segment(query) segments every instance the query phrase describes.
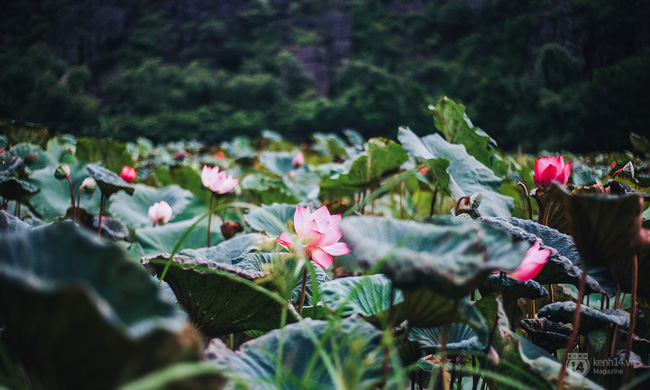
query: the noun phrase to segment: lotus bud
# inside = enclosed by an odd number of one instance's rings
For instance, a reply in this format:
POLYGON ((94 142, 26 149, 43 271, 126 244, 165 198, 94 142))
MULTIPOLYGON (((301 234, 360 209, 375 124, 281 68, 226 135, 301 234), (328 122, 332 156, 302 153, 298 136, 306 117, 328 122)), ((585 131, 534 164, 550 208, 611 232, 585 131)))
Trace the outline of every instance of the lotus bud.
POLYGON ((295 167, 300 167, 304 165, 305 163, 305 161, 303 153, 300 151, 293 157, 292 161, 292 165, 295 167))
POLYGON ((482 193, 480 192, 470 196, 469 201, 469 206, 471 209, 475 209, 478 208, 481 203, 482 199, 482 193))
POLYGON ((69 165, 67 164, 61 164, 56 170, 54 175, 58 180, 62 180, 69 176, 71 170, 69 165))
POLYGON ((491 345, 487 355, 487 360, 489 365, 493 367, 496 367, 499 363, 500 359, 498 354, 495 349, 494 349, 491 345))
POLYGON ((87 177, 82 183, 81 187, 86 194, 92 194, 95 190, 97 186, 97 185, 96 181, 91 177, 87 177))
POLYGON ((33 152, 32 152, 30 153, 29 153, 24 156, 24 160, 26 165, 31 165, 35 164, 39 161, 39 157, 37 153, 33 152))
POLYGON ((243 226, 239 223, 235 221, 225 221, 221 226, 221 231, 223 235, 226 240, 231 238, 236 234, 243 231, 243 226))
POLYGON ((122 170, 120 175, 122 179, 126 181, 128 183, 130 183, 134 181, 137 175, 137 174, 134 168, 129 166, 124 166, 122 170))

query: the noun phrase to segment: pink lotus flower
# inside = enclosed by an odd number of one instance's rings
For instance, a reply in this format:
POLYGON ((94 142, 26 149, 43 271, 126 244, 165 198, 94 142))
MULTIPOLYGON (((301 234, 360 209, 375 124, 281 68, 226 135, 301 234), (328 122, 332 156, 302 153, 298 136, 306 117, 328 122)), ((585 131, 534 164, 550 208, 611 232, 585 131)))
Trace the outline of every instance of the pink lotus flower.
POLYGON ((571 162, 569 162, 565 165, 563 156, 557 157, 543 157, 535 161, 534 176, 534 183, 539 188, 545 189, 550 188, 552 181, 559 181, 563 186, 567 184, 571 170, 571 162))
POLYGON ((170 219, 172 214, 172 210, 168 203, 164 201, 154 203, 149 209, 148 212, 148 216, 151 221, 154 225, 161 225, 168 222, 170 219))
POLYGON ((122 170, 120 175, 122 179, 129 183, 133 182, 137 176, 137 174, 134 168, 128 166, 124 166, 122 170))
POLYGON ((535 243, 527 252, 524 259, 519 267, 514 272, 507 273, 509 277, 518 281, 526 281, 535 278, 546 263, 551 253, 551 249, 540 249, 540 241, 536 241, 535 243))
POLYGON ((305 162, 304 156, 302 152, 298 152, 294 157, 292 161, 293 166, 296 167, 304 166, 305 162))
POLYGON ((233 190, 238 183, 238 179, 233 179, 232 175, 228 176, 225 170, 220 172, 218 166, 211 168, 206 165, 204 165, 201 175, 201 179, 204 186, 208 188, 212 191, 219 194, 224 194, 233 190))
POLYGON ((301 246, 307 257, 311 257, 318 265, 326 269, 330 267, 333 261, 332 256, 340 256, 350 253, 350 250, 345 242, 338 242, 342 235, 338 225, 341 220, 341 214, 331 215, 327 207, 323 206, 318 209, 312 214, 309 207, 298 206, 295 212, 293 221, 297 236, 297 239, 283 232, 277 241, 283 245, 291 248, 295 245, 301 246))

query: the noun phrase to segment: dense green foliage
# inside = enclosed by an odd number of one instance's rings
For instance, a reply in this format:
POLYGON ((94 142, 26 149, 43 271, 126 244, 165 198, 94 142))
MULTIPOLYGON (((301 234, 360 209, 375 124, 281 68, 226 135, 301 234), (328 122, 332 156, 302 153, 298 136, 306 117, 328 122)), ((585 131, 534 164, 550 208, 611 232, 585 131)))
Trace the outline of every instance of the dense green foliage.
MULTIPOLYGON (((398 126, 407 126, 422 134, 434 128, 426 107, 444 94, 465 104, 476 125, 488 131, 504 149, 514 150, 520 145, 525 151, 568 149, 575 151, 625 149, 629 131, 649 134, 650 62, 639 28, 644 22, 643 6, 627 1, 561 1, 539 0, 490 2, 477 9, 463 0, 432 0, 421 6, 397 1, 354 0, 343 4, 326 4, 305 0, 290 4, 291 18, 279 20, 277 5, 258 0, 236 4, 234 14, 187 22, 179 26, 178 16, 151 1, 143 3, 123 34, 98 49, 107 49, 78 64, 67 64, 56 56, 68 42, 51 42, 57 14, 86 2, 74 1, 15 1, 2 7, 0 51, 0 119, 17 119, 43 123, 56 132, 133 139, 140 134, 158 142, 191 137, 214 143, 238 135, 254 136, 267 127, 279 131, 292 140, 306 140, 312 132, 354 128, 366 136, 388 135, 394 138, 398 126), (315 21, 328 12, 349 15, 351 22, 350 55, 324 60, 325 81, 312 79, 299 53, 303 49, 330 53, 336 42, 315 21)), ((92 51, 84 37, 98 32, 94 26, 78 25, 65 38, 76 39, 77 52, 92 51)))

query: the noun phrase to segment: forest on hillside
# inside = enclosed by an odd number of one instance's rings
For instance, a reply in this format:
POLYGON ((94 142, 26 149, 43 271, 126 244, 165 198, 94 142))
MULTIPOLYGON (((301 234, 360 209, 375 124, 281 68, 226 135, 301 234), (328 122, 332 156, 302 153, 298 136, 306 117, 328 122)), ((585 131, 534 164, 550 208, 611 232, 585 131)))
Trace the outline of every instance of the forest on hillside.
POLYGON ((399 126, 408 126, 420 135, 435 129, 428 106, 444 95, 464 104, 475 125, 487 131, 503 149, 514 151, 567 150, 576 152, 629 149, 628 133, 650 134, 650 3, 624 0, 430 0, 362 0, 320 1, 254 0, 242 1, 174 0, 156 1, 20 0, 0 4, 0 120, 21 120, 45 124, 51 132, 132 140, 142 135, 157 142, 196 138, 212 144, 241 135, 256 137, 265 129, 276 130, 292 141, 303 142, 314 132, 338 132, 351 127, 367 137, 384 135, 394 137, 399 126))

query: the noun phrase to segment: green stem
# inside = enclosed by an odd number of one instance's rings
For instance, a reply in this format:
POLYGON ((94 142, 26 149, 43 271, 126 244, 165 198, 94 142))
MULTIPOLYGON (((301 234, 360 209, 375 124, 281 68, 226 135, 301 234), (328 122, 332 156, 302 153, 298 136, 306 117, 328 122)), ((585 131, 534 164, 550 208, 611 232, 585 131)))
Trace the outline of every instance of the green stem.
POLYGON ((102 191, 100 198, 100 208, 99 212, 98 229, 98 235, 101 239, 101 229, 103 216, 105 203, 105 198, 106 198, 103 192, 102 191))
POLYGON ((77 207, 75 210, 76 213, 74 217, 75 218, 75 222, 79 223, 80 215, 80 209, 79 211, 80 205, 80 198, 82 189, 81 185, 78 190, 77 203, 77 207))
POLYGON ((431 204, 430 210, 429 217, 432 217, 434 213, 435 209, 435 205, 438 192, 437 187, 434 191, 431 204))
POLYGON ((625 355, 625 361, 628 363, 624 365, 623 370, 623 377, 622 382, 623 384, 627 383, 628 373, 629 368, 630 364, 629 360, 636 322, 636 306, 638 275, 638 258, 635 254, 633 265, 632 284, 630 316, 630 325, 628 330, 628 334, 625 355))
POLYGON ((527 188, 523 182, 519 181, 517 181, 517 185, 519 185, 522 189, 524 193, 524 198, 525 198, 527 202, 528 214, 528 219, 532 221, 532 209, 528 191, 527 188))
POLYGON ((299 305, 299 313, 302 317, 302 313, 304 302, 306 290, 307 276, 308 276, 307 271, 307 265, 305 265, 305 269, 303 271, 303 275, 301 289, 299 305))
POLYGON ((576 342, 580 323, 580 315, 581 305, 584 298, 587 272, 587 267, 584 265, 582 272, 583 272, 580 279, 579 293, 575 308, 573 322, 573 329, 570 337, 566 345, 558 381, 557 390, 562 390, 564 379, 567 373, 567 362, 569 353, 573 350, 573 346, 576 342))
POLYGON ((75 219, 76 215, 75 207, 74 189, 72 181, 69 175, 66 175, 66 178, 69 184, 70 192, 71 205, 73 212, 73 220, 75 219))
POLYGON ((450 319, 447 323, 443 333, 441 337, 441 353, 440 353, 442 368, 441 377, 443 385, 443 390, 450 390, 450 383, 446 381, 447 373, 447 342, 452 324, 458 307, 458 300, 455 300, 450 319))
POLYGON ((211 245, 211 224, 212 214, 213 202, 215 197, 215 193, 211 191, 211 195, 209 209, 208 223, 207 234, 207 247, 209 248, 211 245))

